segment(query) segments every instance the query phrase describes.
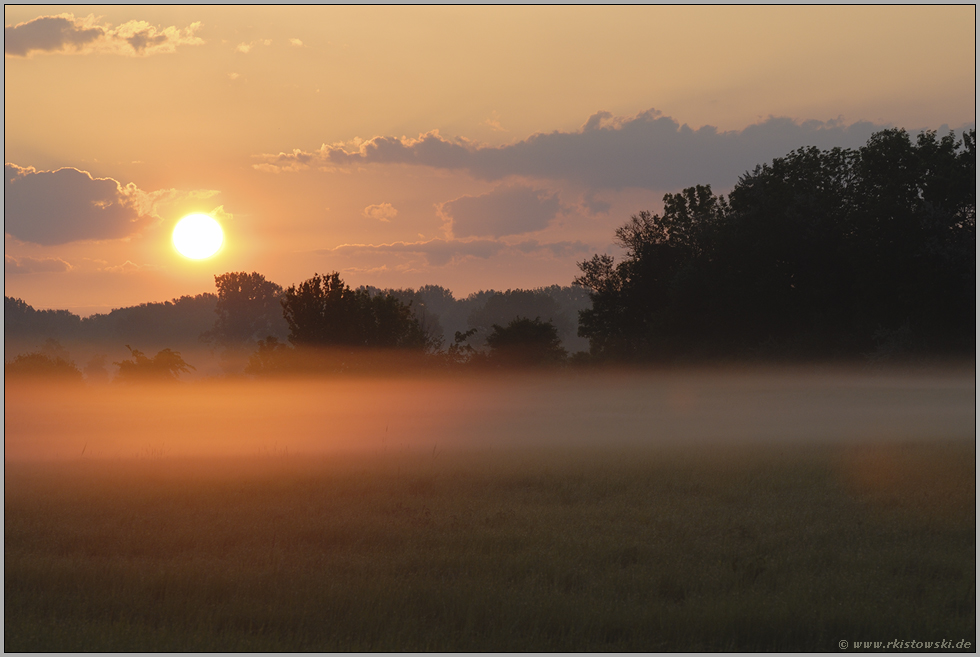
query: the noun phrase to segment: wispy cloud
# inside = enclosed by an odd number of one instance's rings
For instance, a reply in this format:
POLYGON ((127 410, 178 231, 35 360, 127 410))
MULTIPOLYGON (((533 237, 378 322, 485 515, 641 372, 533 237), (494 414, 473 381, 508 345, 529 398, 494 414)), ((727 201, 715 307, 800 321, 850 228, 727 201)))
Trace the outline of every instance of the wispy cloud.
POLYGON ((513 248, 525 254, 534 253, 545 253, 557 258, 563 258, 592 252, 592 247, 585 243, 577 240, 573 241, 564 241, 548 243, 542 243, 537 240, 532 240, 523 241, 514 245, 513 248))
POLYGON ((115 27, 108 23, 102 24, 92 15, 77 19, 72 13, 44 16, 12 26, 5 26, 4 55, 26 57, 36 52, 75 54, 85 54, 94 52, 133 56, 143 56, 175 52, 178 46, 201 45, 205 41, 194 35, 203 24, 196 22, 184 28, 155 26, 145 21, 132 20, 115 27))
POLYGON ((507 130, 501 125, 498 112, 494 111, 492 116, 484 121, 484 124, 496 131, 507 132, 507 130))
POLYGON ((176 206, 191 201, 203 201, 214 197, 220 194, 219 190, 202 189, 194 190, 180 190, 173 188, 158 190, 147 192, 130 185, 130 196, 141 214, 154 215, 159 215, 176 206))
MULTIPOLYGON (((396 242, 388 244, 345 244, 334 248, 316 251, 319 255, 340 256, 354 256, 375 255, 387 257, 397 256, 421 258, 430 266, 445 266, 474 258, 487 259, 506 252, 526 254, 541 254, 552 257, 566 257, 571 255, 590 252, 591 246, 578 241, 570 242, 540 243, 536 240, 527 240, 513 245, 500 240, 486 239, 459 240, 455 239, 433 239, 428 241, 408 242, 396 242)), ((384 266, 397 269, 404 266, 388 262, 384 266)))
POLYGON ((640 188, 661 191, 704 182, 721 187, 733 184, 742 172, 794 149, 811 144, 825 149, 833 146, 856 147, 864 144, 873 132, 884 127, 864 121, 847 125, 840 120, 798 122, 789 118, 772 117, 742 130, 721 131, 710 125, 695 130, 652 109, 633 116, 619 117, 603 111, 592 114, 578 131, 538 133, 515 143, 499 146, 480 145, 465 138, 446 139, 436 130, 421 134, 417 138, 381 136, 321 146, 317 151, 296 150, 261 156, 257 169, 268 171, 288 171, 314 167, 341 168, 377 164, 404 164, 464 171, 480 180, 500 180, 510 176, 567 181, 598 189, 640 188))
POLYGON ((381 203, 383 204, 370 205, 364 208, 363 212, 363 216, 386 223, 388 223, 398 214, 398 210, 389 203, 381 203))
POLYGON ((248 53, 257 46, 269 46, 272 44, 272 40, 266 39, 259 39, 246 43, 244 42, 237 45, 235 49, 237 52, 244 53, 248 53))
POLYGON ((53 257, 37 258, 26 256, 16 257, 5 254, 4 263, 4 273, 7 275, 14 275, 51 272, 65 272, 69 271, 73 268, 71 264, 62 259, 53 257))
POLYGON ((161 267, 157 265, 147 264, 140 265, 128 260, 123 263, 118 265, 102 267, 99 271, 124 274, 130 274, 143 271, 157 271, 161 269, 161 267))

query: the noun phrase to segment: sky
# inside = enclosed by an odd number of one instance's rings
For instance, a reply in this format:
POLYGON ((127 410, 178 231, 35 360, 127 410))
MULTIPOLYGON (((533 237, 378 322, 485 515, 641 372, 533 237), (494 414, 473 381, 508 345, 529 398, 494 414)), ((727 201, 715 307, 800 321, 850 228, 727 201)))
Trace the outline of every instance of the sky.
POLYGON ((461 297, 481 289, 507 289, 572 284, 580 263, 595 253, 618 254, 613 231, 640 210, 661 211, 663 194, 701 183, 726 194, 744 172, 802 146, 859 148, 878 129, 961 131, 975 125, 976 63, 974 6, 619 7, 430 7, 9 6, 5 6, 5 292, 38 308, 66 308, 82 315, 214 290, 215 274, 254 270, 285 287, 334 270, 349 284, 397 288, 442 285, 461 297), (223 225, 226 243, 214 257, 193 262, 176 252, 170 240, 175 223, 191 212, 209 213, 223 225))

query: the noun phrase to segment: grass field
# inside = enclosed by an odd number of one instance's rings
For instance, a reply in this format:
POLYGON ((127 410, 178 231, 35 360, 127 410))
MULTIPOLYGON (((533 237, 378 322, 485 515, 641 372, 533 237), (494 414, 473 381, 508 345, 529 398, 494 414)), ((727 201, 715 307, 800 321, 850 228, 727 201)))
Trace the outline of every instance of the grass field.
MULTIPOLYGON (((5 467, 5 576, 4 647, 6 651, 108 651, 207 650, 294 651, 392 650, 487 651, 837 650, 840 641, 946 640, 976 642, 976 482, 974 441, 947 427, 949 437, 882 439, 813 440, 706 442, 578 441, 564 449, 550 443, 521 447, 447 442, 460 423, 449 423, 435 446, 372 443, 371 450, 295 454, 284 448, 259 455, 180 455, 133 445, 136 456, 89 458, 67 437, 76 458, 8 458, 5 467)), ((20 431, 20 454, 33 426, 50 454, 54 421, 33 409, 37 426, 16 411, 8 391, 8 426, 20 431)), ((691 383, 688 395, 706 402, 708 392, 691 383)))
POLYGON ((779 456, 753 449, 725 449, 708 456, 679 451, 655 453, 429 457, 215 460, 8 465, 5 489, 5 649, 9 651, 230 650, 833 650, 840 639, 975 638, 975 579, 974 446, 962 444, 804 449, 779 456))

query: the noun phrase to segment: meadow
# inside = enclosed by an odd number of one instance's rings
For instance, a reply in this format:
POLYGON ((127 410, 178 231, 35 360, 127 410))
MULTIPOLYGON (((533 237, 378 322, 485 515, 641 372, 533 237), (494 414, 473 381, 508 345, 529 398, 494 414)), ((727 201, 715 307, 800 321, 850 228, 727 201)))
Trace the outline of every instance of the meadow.
POLYGON ((593 376, 244 382, 204 382, 168 388, 47 390, 6 387, 4 649, 10 651, 248 650, 253 651, 489 651, 838 650, 839 641, 944 640, 976 642, 975 388, 972 367, 952 370, 880 373, 833 370, 684 371, 593 376))

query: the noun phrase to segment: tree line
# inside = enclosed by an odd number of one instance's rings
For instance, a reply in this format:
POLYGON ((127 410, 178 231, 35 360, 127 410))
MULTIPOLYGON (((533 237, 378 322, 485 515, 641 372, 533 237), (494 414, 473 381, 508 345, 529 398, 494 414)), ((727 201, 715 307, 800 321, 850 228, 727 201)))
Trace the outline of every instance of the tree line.
POLYGON ((923 132, 913 141, 904 129, 879 131, 860 150, 802 148, 744 174, 726 199, 702 184, 665 197, 663 214, 638 213, 616 231, 617 243, 627 252, 620 261, 601 253, 580 264, 581 274, 575 282, 591 290, 592 307, 581 312, 579 334, 589 339, 591 357, 604 361, 663 361, 734 357, 795 358, 886 358, 894 355, 975 353, 975 254, 976 183, 975 130, 940 137, 934 132, 923 132))
MULTIPOLYGON (((5 298, 5 343, 20 338, 70 340, 133 340, 135 335, 161 349, 159 371, 173 377, 188 370, 163 343, 201 341, 213 349, 250 352, 246 372, 259 374, 313 367, 348 367, 353 353, 371 350, 426 357, 430 363, 480 366, 566 363, 574 350, 576 362, 656 362, 735 358, 886 358, 916 354, 975 354, 975 130, 941 136, 925 131, 913 140, 905 130, 876 132, 865 146, 857 150, 801 148, 743 175, 727 197, 714 194, 707 184, 665 195, 663 213, 640 212, 615 231, 616 240, 626 254, 619 260, 601 253, 579 264, 582 274, 569 286, 499 292, 488 289, 456 300, 451 291, 433 284, 413 289, 350 288, 336 272, 319 275, 285 289, 256 272, 231 272, 215 277, 216 293, 123 309, 83 319, 66 311, 36 311, 20 299, 5 298), (315 363, 307 356, 311 347, 332 352, 333 361, 315 363)), ((120 372, 149 371, 154 360, 130 348, 133 366, 118 364, 120 372)))
MULTIPOLYGON (((258 374, 313 369, 342 370, 369 360, 354 351, 391 350, 418 364, 422 355, 426 366, 491 365, 515 360, 491 355, 510 350, 505 343, 487 339, 519 318, 526 320, 517 330, 526 330, 525 322, 547 327, 550 363, 556 354, 568 354, 563 344, 587 346, 585 340, 576 336, 578 311, 589 304, 588 292, 580 287, 554 285, 533 290, 481 291, 459 300, 446 288, 429 284, 418 289, 381 289, 369 286, 352 289, 335 273, 320 275, 286 289, 256 272, 230 272, 215 277, 216 292, 116 310, 83 318, 64 310, 36 310, 20 299, 5 297, 5 344, 7 353, 32 350, 7 363, 6 372, 13 374, 24 371, 58 371, 70 378, 83 371, 87 380, 107 380, 107 365, 117 365, 121 379, 139 380, 144 372, 149 378, 174 379, 187 369, 150 367, 151 358, 127 345, 131 358, 114 362, 99 352, 79 370, 61 344, 110 352, 122 343, 136 344, 150 352, 158 350, 159 362, 169 362, 170 355, 197 348, 208 348, 223 360, 232 361, 226 372, 240 372, 243 359, 234 357, 246 354, 248 373, 258 374), (333 351, 329 361, 310 355, 311 348, 333 351)), ((393 355, 375 355, 379 367, 393 355)))

